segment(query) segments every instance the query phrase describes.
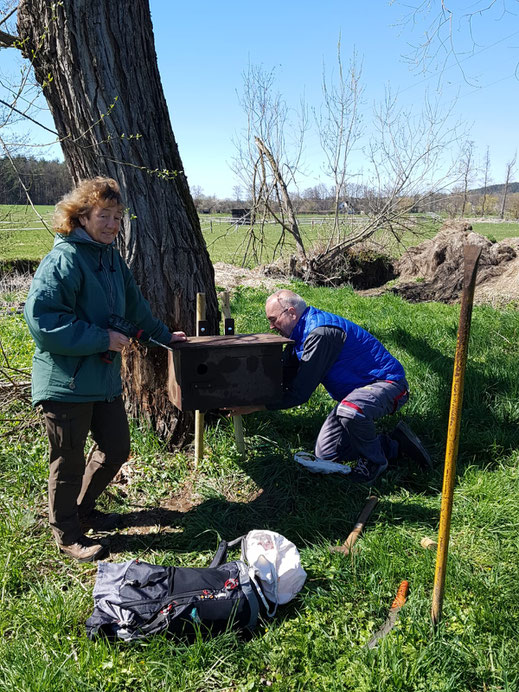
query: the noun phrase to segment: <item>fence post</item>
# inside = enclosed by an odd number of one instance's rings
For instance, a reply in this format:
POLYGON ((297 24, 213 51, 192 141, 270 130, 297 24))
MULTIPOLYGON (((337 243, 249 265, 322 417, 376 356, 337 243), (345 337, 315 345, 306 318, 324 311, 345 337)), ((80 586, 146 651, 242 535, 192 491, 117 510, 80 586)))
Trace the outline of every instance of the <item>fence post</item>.
MULTIPOLYGON (((204 434, 204 426, 205 416, 203 412, 196 410, 195 413, 195 470, 197 467, 199 461, 203 458, 204 450, 204 442, 203 438, 204 434)), ((196 310, 196 335, 200 337, 199 328, 199 323, 206 319, 206 304, 205 293, 197 293, 196 310)))

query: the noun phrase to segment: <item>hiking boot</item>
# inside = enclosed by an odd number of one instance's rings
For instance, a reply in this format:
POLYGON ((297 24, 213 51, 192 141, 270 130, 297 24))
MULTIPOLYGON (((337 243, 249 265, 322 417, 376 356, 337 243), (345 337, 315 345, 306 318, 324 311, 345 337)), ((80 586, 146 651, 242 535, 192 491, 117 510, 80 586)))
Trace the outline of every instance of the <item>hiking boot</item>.
POLYGON ((400 421, 394 430, 390 433, 390 437, 399 443, 399 454, 403 454, 416 463, 424 470, 432 470, 433 466, 431 458, 429 454, 419 439, 404 421, 400 421))
POLYGON ((58 547, 61 552, 74 559, 80 562, 86 562, 95 561, 106 555, 108 551, 108 546, 92 540, 86 536, 82 535, 74 543, 66 545, 62 544, 58 544, 58 547))
POLYGON ((378 464, 366 459, 359 459, 356 464, 355 468, 352 468, 349 478, 352 482, 370 484, 374 483, 377 479, 388 467, 388 461, 382 464, 378 464))
POLYGON ((80 516, 80 523, 82 530, 86 531, 86 530, 91 529, 102 532, 107 531, 111 531, 117 528, 121 522, 121 515, 116 513, 105 513, 94 508, 90 513, 84 516, 80 516))

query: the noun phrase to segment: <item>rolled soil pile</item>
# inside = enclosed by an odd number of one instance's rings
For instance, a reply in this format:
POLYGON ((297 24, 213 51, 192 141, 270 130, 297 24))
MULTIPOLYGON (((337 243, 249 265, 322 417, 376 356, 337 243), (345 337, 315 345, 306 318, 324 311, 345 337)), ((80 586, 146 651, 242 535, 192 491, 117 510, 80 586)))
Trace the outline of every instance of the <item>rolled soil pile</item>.
POLYGON ((435 237, 407 250, 395 265, 396 272, 399 276, 399 284, 390 288, 393 292, 413 302, 436 301, 450 303, 458 301, 463 287, 463 246, 468 243, 482 247, 476 284, 475 301, 481 303, 502 304, 519 299, 519 238, 509 238, 497 243, 471 230, 471 226, 462 222, 447 222, 435 237))

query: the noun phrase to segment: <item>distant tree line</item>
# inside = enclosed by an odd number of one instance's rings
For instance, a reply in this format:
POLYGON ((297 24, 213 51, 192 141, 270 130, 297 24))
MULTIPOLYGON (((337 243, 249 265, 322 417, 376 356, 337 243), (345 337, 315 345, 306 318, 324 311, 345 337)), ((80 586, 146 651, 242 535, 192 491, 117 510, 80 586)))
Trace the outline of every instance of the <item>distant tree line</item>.
MULTIPOLYGON (((73 185, 65 163, 54 160, 47 160, 26 156, 0 157, 0 204, 27 204, 26 188, 33 203, 41 205, 54 205, 73 185)), ((446 213, 452 216, 499 216, 503 200, 504 184, 490 184, 485 187, 465 190, 460 186, 450 193, 440 193, 416 204, 412 211, 446 213)), ((301 192, 292 192, 291 197, 297 213, 333 214, 335 199, 335 187, 320 183, 301 192)), ((204 195, 201 186, 193 185, 191 191, 198 213, 231 213, 232 208, 249 208, 252 202, 239 186, 235 186, 233 198, 220 199, 213 195, 204 195)), ((342 197, 341 210, 343 214, 363 214, 373 207, 373 193, 359 185, 350 185, 342 197)), ((504 218, 519 219, 519 183, 511 182, 507 191, 504 218)), ((413 201, 402 197, 402 206, 409 205, 413 201)))
POLYGON ((47 160, 24 156, 0 158, 0 204, 7 204, 14 205, 27 203, 27 193, 29 194, 33 204, 44 205, 54 205, 73 185, 65 163, 54 160, 47 160))
MULTIPOLYGON (((414 200, 404 196, 399 200, 402 207, 417 213, 431 212, 448 215, 452 217, 491 217, 500 216, 503 201, 505 201, 504 218, 519 219, 519 183, 514 182, 508 185, 506 200, 504 200, 505 184, 496 184, 465 191, 460 187, 449 193, 439 193, 431 196, 426 200, 414 200)), ((320 184, 300 192, 292 192, 291 197, 294 207, 298 214, 310 213, 324 215, 334 214, 335 192, 333 187, 320 184)), ((232 208, 251 208, 252 200, 237 187, 233 198, 219 199, 213 195, 204 195, 201 187, 193 186, 192 191, 195 204, 200 214, 230 213, 232 208)), ((373 192, 358 186, 352 186, 341 198, 341 213, 345 215, 370 213, 374 206, 373 192)))

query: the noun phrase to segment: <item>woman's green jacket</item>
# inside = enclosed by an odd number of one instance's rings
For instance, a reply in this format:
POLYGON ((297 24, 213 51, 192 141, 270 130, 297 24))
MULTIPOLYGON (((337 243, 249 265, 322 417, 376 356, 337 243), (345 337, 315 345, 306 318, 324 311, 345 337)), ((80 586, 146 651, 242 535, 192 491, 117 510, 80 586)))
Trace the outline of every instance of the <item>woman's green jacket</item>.
POLYGON ((52 250, 41 262, 35 274, 26 303, 24 315, 36 346, 33 362, 32 381, 32 396, 33 404, 46 400, 78 402, 97 401, 110 401, 121 394, 122 388, 120 373, 121 356, 119 352, 111 364, 103 361, 99 356, 109 348, 108 326, 111 315, 119 315, 138 326, 159 342, 168 344, 171 336, 167 326, 152 315, 149 303, 145 300, 130 271, 114 246, 95 242, 83 229, 76 229, 68 236, 57 235, 52 250))

